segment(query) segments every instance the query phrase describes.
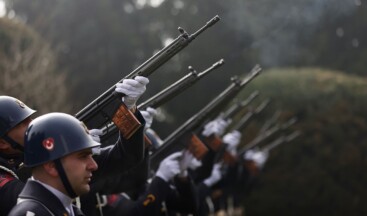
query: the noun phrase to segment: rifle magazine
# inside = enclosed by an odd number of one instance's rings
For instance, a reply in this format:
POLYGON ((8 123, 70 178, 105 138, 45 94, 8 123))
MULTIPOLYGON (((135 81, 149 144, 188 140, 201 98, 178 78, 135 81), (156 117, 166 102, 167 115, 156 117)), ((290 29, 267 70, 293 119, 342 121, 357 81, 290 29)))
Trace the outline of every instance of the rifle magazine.
POLYGON ((127 139, 131 138, 131 137, 142 125, 140 122, 131 111, 127 108, 125 104, 121 104, 119 108, 117 110, 112 119, 112 120, 119 130, 124 138, 127 139))
POLYGON ((210 135, 210 136, 205 138, 205 142, 210 148, 212 150, 216 152, 217 152, 221 149, 222 145, 222 141, 221 138, 215 135, 210 135))
POLYGON ((191 134, 191 135, 188 140, 187 147, 188 151, 193 154, 193 155, 196 159, 201 160, 208 151, 208 149, 204 143, 194 134, 191 134))

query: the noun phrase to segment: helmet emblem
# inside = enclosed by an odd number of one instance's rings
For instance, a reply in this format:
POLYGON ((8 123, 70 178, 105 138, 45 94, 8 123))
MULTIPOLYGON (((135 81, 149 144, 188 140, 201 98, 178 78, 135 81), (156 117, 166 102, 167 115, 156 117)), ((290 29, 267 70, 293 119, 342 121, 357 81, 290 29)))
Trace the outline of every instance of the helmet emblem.
POLYGON ((25 104, 19 100, 15 100, 15 101, 21 108, 25 108, 25 104))
POLYGON ((42 144, 44 147, 45 148, 50 151, 51 150, 54 148, 54 139, 52 138, 48 138, 44 140, 43 140, 42 144))

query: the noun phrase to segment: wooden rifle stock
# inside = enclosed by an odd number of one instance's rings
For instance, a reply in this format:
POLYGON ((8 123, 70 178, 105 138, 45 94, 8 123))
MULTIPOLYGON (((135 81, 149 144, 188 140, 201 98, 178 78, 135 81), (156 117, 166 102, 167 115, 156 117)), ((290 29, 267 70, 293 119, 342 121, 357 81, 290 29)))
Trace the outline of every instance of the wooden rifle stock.
POLYGON ((166 138, 163 142, 162 146, 155 151, 151 156, 151 167, 156 170, 161 160, 173 152, 185 148, 186 143, 182 140, 186 140, 188 135, 199 128, 205 121, 212 116, 218 115, 221 110, 225 106, 254 78, 259 74, 261 70, 260 66, 256 65, 248 75, 244 79, 240 80, 237 78, 233 78, 230 86, 225 89, 222 93, 215 98, 207 105, 183 124, 166 138))
MULTIPOLYGON (((212 71, 218 68, 224 64, 224 60, 221 59, 205 70, 199 73, 191 67, 189 67, 190 73, 180 79, 155 95, 137 106, 139 110, 144 110, 148 107, 156 108, 171 100, 173 98, 187 89, 212 71)), ((104 142, 112 136, 116 134, 118 130, 115 124, 111 123, 101 129, 105 132, 101 137, 102 142, 104 142)))
MULTIPOLYGON (((200 34, 220 20, 219 16, 216 16, 209 21, 201 28, 194 33, 190 35, 180 27, 179 30, 181 34, 173 41, 154 55, 133 71, 118 82, 122 82, 124 79, 133 78, 136 76, 142 76, 146 77, 153 73, 157 69, 185 47, 200 34)), ((114 85, 106 91, 93 101, 85 107, 75 115, 78 119, 82 121, 90 128, 99 128, 110 123, 116 111, 121 105, 121 98, 123 95, 115 92, 115 85, 114 85)))

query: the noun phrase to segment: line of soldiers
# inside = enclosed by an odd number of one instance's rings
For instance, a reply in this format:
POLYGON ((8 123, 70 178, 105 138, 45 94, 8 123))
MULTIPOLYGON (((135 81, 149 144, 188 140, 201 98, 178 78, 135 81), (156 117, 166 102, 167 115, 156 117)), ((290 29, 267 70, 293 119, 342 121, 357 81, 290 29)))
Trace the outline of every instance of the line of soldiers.
POLYGON ((245 154, 237 154, 237 148, 242 136, 240 131, 235 130, 225 133, 230 121, 218 117, 206 124, 197 137, 208 147, 201 157, 195 157, 195 149, 186 148, 173 152, 162 160, 156 170, 151 168, 150 155, 162 147, 162 139, 150 128, 156 111, 153 107, 141 111, 136 108, 136 103, 145 90, 149 80, 141 75, 131 79, 126 79, 116 85, 115 92, 123 94, 122 103, 138 120, 144 126, 137 129, 127 140, 120 132, 115 144, 101 145, 99 136, 103 133, 100 129, 89 129, 74 116, 63 113, 50 113, 31 119, 35 111, 17 99, 9 96, 0 96, 0 215, 127 215, 213 215, 222 211, 235 215, 243 215, 241 204, 245 193, 262 168, 268 157, 267 151, 248 150, 245 154))

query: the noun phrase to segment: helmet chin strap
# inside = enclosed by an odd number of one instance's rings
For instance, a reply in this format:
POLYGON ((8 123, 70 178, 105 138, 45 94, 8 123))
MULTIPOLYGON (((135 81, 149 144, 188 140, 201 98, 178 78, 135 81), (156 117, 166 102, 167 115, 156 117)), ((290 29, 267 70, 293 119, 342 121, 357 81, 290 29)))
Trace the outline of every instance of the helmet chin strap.
POLYGON ((8 136, 6 135, 5 135, 1 138, 3 139, 9 143, 12 147, 12 148, 17 149, 23 152, 24 152, 24 147, 18 143, 8 136))
POLYGON ((62 182, 68 194, 71 198, 73 198, 78 197, 72 188, 72 187, 67 177, 64 169, 61 163, 61 160, 59 159, 55 159, 57 160, 54 160, 56 167, 56 168, 58 172, 62 182))

